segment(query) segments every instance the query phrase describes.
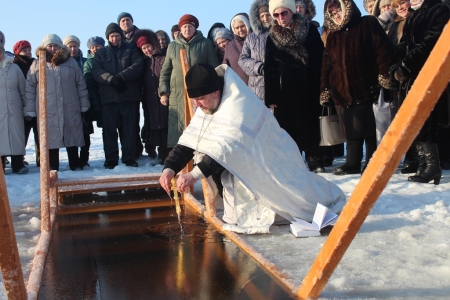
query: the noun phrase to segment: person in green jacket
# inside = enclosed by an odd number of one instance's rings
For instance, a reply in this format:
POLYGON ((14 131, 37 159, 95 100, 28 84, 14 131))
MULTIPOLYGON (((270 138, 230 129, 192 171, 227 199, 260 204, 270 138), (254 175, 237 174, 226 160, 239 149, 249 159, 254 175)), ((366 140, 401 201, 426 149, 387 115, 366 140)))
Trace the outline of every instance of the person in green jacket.
POLYGON ((163 105, 169 106, 169 116, 168 139, 167 147, 170 148, 177 144, 179 138, 185 128, 184 111, 184 81, 180 53, 180 49, 186 49, 189 66, 200 63, 209 64, 215 68, 219 65, 213 44, 210 40, 204 37, 201 31, 197 30, 199 23, 198 19, 192 15, 186 14, 181 17, 178 24, 181 32, 174 41, 170 43, 167 49, 166 58, 160 74, 159 90, 160 100, 163 105))

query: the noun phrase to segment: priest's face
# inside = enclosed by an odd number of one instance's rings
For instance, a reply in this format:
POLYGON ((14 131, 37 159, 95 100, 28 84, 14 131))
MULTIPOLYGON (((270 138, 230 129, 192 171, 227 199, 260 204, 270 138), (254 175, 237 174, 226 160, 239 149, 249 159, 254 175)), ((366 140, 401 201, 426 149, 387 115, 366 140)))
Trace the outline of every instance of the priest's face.
POLYGON ((192 100, 194 100, 195 105, 202 110, 205 114, 209 114, 210 115, 214 113, 219 105, 220 99, 220 92, 219 90, 212 93, 196 98, 192 98, 192 100))

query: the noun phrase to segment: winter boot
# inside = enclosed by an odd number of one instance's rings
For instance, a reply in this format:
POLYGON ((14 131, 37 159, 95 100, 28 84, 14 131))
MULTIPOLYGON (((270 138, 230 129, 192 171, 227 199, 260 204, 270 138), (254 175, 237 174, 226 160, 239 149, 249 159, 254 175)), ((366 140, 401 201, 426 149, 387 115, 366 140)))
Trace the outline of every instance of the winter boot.
POLYGON ((422 148, 421 143, 413 143, 405 155, 404 163, 403 164, 403 168, 401 169, 401 173, 404 174, 416 173, 417 172, 419 163, 418 162, 418 157, 417 152, 418 154, 418 148, 416 147, 422 148))
POLYGON ((419 167, 418 171, 415 175, 408 178, 409 181, 423 183, 427 183, 433 180, 435 185, 439 184, 442 174, 440 166, 438 149, 436 143, 424 142, 426 143, 421 143, 423 151, 423 156, 425 163, 424 165, 421 165, 420 158, 421 154, 422 153, 418 152, 419 158, 419 167))
POLYGON ((333 170, 333 175, 337 175, 360 174, 361 170, 362 148, 364 139, 347 139, 347 150, 346 163, 343 165, 333 170))

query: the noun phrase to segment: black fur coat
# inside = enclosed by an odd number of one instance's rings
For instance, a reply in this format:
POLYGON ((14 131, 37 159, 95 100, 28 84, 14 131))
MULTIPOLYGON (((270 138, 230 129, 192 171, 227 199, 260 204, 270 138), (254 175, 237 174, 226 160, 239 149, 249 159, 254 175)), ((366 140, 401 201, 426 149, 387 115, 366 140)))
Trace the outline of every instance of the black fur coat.
POLYGON ((270 31, 266 46, 264 71, 265 89, 265 104, 268 106, 276 104, 275 115, 281 127, 289 133, 301 150, 306 150, 319 145, 320 134, 318 118, 322 112, 319 103, 319 89, 321 60, 324 47, 317 29, 311 25, 309 19, 295 13, 293 23, 290 29, 282 27, 275 22, 270 31))

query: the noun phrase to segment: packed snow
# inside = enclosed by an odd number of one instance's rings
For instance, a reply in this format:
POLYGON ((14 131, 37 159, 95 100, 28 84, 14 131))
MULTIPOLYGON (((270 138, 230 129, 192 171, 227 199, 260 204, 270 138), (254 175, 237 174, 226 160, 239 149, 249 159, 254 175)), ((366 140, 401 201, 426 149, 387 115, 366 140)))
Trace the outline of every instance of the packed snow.
MULTIPOLYGON (((450 171, 444 171, 440 185, 411 183, 407 181, 407 175, 402 174, 397 170, 372 210, 324 289, 321 299, 450 299, 450 171)), ((8 164, 5 176, 24 277, 28 278, 40 232, 40 218, 39 169, 35 163, 34 141, 31 133, 27 148, 26 159, 29 163, 30 173, 23 175, 12 174, 8 164)), ((287 226, 271 226, 271 234, 263 235, 245 236, 246 240, 282 270, 294 284, 299 286, 325 241, 326 236, 306 238, 295 238, 289 231, 287 226)), ((138 161, 139 167, 133 168, 120 164, 113 170, 103 169, 104 158, 101 131, 95 127, 95 133, 91 135, 90 166, 83 171, 69 171, 65 148, 60 150, 60 178, 158 172, 162 170, 162 165, 153 166, 153 160, 143 155, 138 161)), ((343 163, 344 158, 336 158, 333 167, 326 167, 327 173, 321 175, 339 186, 349 198, 360 179, 360 175, 336 176, 331 174, 332 168, 343 163)), ((0 299, 6 299, 3 284, 0 284, 0 299)))

